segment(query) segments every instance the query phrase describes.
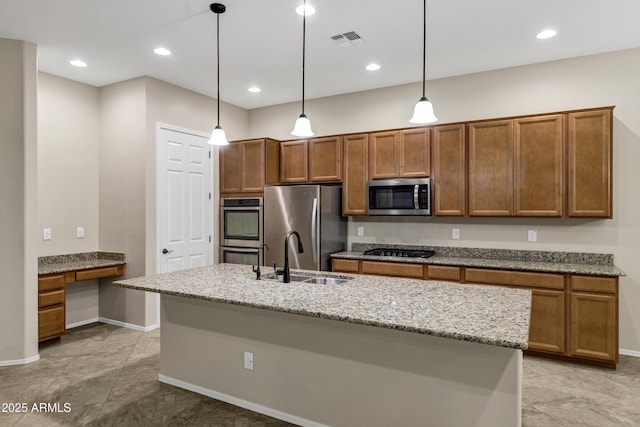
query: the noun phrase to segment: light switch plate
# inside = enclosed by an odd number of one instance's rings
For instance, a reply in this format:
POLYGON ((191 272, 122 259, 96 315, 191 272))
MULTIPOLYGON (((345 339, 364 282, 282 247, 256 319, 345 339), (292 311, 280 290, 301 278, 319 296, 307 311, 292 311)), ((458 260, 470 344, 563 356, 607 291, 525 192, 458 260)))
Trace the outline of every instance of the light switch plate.
POLYGON ((80 227, 82 226, 78 227, 77 228, 76 237, 79 238, 84 238, 84 227, 80 227))
POLYGON ((358 227, 357 228, 357 236, 362 237, 364 236, 364 227, 360 226, 358 227))
POLYGON ((44 228, 43 231, 43 240, 51 240, 52 238, 52 232, 51 228, 44 228))
POLYGON ((245 350, 244 355, 244 368, 248 370, 252 370, 253 372, 253 352, 246 352, 245 350))
POLYGON ((529 229, 531 230, 528 230, 528 241, 531 242, 537 242, 537 230, 533 229, 529 229))

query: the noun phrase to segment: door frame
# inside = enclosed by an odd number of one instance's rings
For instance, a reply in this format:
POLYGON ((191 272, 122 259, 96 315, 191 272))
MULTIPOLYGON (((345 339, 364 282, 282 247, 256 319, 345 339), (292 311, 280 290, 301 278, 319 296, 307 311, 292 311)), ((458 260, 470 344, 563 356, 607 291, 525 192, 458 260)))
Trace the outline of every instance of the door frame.
MULTIPOLYGON (((162 243, 160 240, 161 229, 160 212, 160 190, 159 186, 161 169, 160 164, 160 152, 159 147, 161 143, 160 136, 161 130, 167 130, 207 138, 211 138, 209 133, 199 131, 161 122, 156 122, 155 131, 156 131, 155 140, 155 209, 156 232, 154 257, 156 273, 160 273, 160 267, 161 267, 159 255, 162 248, 162 243)), ((208 245, 209 263, 215 263, 219 256, 217 243, 219 230, 215 225, 218 221, 219 212, 218 179, 214 165, 217 165, 218 153, 218 149, 214 146, 210 146, 210 150, 211 154, 209 164, 209 183, 211 195, 209 202, 209 206, 210 218, 207 218, 211 239, 208 245)), ((157 293, 157 324, 160 325, 160 295, 157 293)))

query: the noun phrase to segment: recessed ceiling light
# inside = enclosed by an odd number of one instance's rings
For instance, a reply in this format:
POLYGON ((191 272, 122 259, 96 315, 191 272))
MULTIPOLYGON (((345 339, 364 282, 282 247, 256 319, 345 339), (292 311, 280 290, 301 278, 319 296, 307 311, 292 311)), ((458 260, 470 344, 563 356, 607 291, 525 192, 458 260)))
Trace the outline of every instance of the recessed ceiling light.
POLYGON ((75 66, 78 67, 86 67, 87 65, 87 63, 83 61, 78 59, 74 59, 69 62, 70 64, 75 66))
POLYGON ((554 37, 557 33, 555 30, 550 29, 546 29, 538 33, 536 36, 539 39, 546 39, 554 37))
POLYGON ((155 53, 162 56, 167 56, 171 55, 171 51, 163 47, 159 47, 159 48, 154 49, 154 53, 155 53))
POLYGON ((253 93, 257 93, 261 92, 261 89, 257 87, 253 86, 254 87, 250 87, 249 86, 248 91, 253 93))
POLYGON ((380 69, 381 68, 380 65, 375 63, 371 63, 366 66, 366 69, 370 71, 375 71, 380 69))
POLYGON ((305 5, 300 6, 296 8, 296 13, 301 16, 305 15, 308 16, 312 15, 316 12, 315 8, 309 5, 303 6, 305 5))

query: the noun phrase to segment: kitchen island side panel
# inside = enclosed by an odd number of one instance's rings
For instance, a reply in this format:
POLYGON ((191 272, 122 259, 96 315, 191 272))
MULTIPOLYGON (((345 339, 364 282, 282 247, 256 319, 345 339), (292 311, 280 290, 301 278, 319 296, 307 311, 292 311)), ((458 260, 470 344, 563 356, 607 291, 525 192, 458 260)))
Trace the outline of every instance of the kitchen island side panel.
POLYGON ((161 381, 177 385, 301 425, 370 426, 406 425, 486 426, 521 426, 522 350, 436 337, 400 331, 168 295, 161 295, 161 381), (243 369, 244 351, 254 353, 254 371, 243 369))

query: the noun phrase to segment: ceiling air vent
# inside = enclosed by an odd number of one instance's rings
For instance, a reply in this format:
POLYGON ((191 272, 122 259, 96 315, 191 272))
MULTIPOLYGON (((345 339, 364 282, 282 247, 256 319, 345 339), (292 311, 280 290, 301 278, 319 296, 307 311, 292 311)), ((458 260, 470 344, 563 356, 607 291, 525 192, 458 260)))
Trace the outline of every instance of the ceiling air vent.
POLYGON ((330 37, 333 42, 337 45, 341 47, 348 46, 354 44, 363 43, 363 38, 359 34, 354 31, 350 31, 348 32, 336 35, 330 37))

